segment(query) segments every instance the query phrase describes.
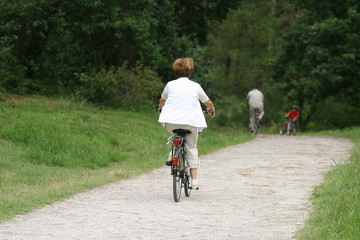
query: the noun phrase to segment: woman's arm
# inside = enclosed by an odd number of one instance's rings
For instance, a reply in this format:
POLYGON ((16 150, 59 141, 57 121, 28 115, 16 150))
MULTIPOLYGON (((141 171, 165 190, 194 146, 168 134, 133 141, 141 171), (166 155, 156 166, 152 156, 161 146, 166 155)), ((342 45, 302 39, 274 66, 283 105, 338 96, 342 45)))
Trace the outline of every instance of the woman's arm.
POLYGON ((161 112, 161 110, 164 105, 166 101, 165 99, 161 98, 160 97, 158 109, 158 114, 162 113, 161 112))

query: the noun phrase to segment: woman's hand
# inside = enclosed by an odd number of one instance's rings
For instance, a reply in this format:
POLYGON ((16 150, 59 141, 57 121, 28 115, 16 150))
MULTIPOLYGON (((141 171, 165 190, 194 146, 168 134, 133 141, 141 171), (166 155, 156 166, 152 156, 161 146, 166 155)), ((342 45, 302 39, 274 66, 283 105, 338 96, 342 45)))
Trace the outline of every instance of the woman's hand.
POLYGON ((207 111, 210 116, 213 117, 215 116, 215 108, 212 109, 208 108, 207 107, 207 111))
POLYGON ((158 109, 158 114, 160 115, 162 108, 164 105, 166 101, 165 99, 161 98, 160 97, 158 109))
POLYGON ((207 109, 207 113, 212 117, 216 116, 215 115, 215 108, 211 100, 209 99, 208 101, 204 103, 206 105, 207 109))

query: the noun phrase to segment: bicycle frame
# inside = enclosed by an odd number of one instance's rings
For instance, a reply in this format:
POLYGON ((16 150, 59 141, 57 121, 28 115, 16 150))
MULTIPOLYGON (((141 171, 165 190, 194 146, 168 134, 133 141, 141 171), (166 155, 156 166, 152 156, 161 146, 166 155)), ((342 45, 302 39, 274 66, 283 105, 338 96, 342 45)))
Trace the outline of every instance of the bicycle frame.
POLYGON ((289 117, 285 117, 285 122, 283 124, 280 128, 280 134, 283 135, 286 131, 287 135, 290 135, 292 131, 291 121, 290 121, 289 117))
POLYGON ((260 126, 260 110, 257 108, 255 108, 254 111, 255 124, 254 129, 254 134, 257 134, 258 132, 258 130, 260 126))
POLYGON ((254 111, 254 115, 256 120, 259 119, 260 115, 260 112, 258 108, 255 108, 254 111))
POLYGON ((180 136, 176 135, 172 137, 172 175, 177 174, 178 158, 180 150, 185 156, 185 147, 184 145, 186 141, 185 138, 180 136))

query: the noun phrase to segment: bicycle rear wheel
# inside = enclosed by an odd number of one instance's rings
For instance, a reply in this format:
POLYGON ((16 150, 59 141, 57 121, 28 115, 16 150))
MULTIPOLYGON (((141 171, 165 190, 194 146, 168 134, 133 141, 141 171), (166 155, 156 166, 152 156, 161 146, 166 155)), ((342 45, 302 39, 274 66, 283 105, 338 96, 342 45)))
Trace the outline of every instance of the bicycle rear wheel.
POLYGON ((182 180, 181 172, 182 160, 182 155, 180 150, 178 157, 177 166, 176 172, 173 172, 173 193, 174 201, 177 202, 179 201, 181 196, 182 180))
POLYGON ((255 136, 258 132, 259 125, 260 123, 259 124, 259 119, 256 119, 255 124, 254 130, 254 134, 255 136))
POLYGON ((283 135, 285 133, 286 129, 286 123, 283 123, 280 129, 280 135, 283 135))
POLYGON ((186 160, 185 158, 184 161, 185 166, 184 170, 185 168, 184 181, 184 188, 185 196, 188 197, 190 196, 191 192, 191 179, 190 168, 187 161, 186 160))
POLYGON ((178 173, 175 175, 174 173, 173 178, 173 193, 174 201, 177 202, 180 200, 181 194, 181 188, 182 180, 179 173, 178 173))

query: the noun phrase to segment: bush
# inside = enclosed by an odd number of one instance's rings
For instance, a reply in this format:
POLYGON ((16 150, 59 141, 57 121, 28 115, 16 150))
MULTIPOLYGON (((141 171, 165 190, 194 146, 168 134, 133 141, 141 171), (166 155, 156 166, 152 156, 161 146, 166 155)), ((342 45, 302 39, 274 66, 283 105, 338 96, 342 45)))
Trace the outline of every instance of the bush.
POLYGON ((26 68, 18 63, 14 55, 14 48, 10 43, 12 39, 4 38, 0 38, 0 88, 10 91, 20 93, 28 93, 32 87, 32 82, 28 79, 25 78, 26 68))
POLYGON ((360 123, 360 109, 351 105, 341 98, 329 97, 329 98, 317 104, 317 110, 311 117, 311 121, 308 125, 308 129, 313 130, 340 129, 347 128, 353 126, 358 126, 360 123))
POLYGON ((219 97, 215 103, 216 111, 216 116, 213 121, 219 126, 226 126, 237 127, 248 126, 249 122, 249 113, 246 107, 246 100, 242 100, 238 97, 234 96, 230 96, 226 97, 219 97))
POLYGON ((138 64, 137 68, 129 69, 126 64, 125 64, 118 68, 112 67, 107 70, 103 69, 99 72, 95 74, 89 74, 83 73, 78 75, 81 86, 75 93, 75 96, 79 99, 86 100, 93 103, 102 105, 123 106, 150 105, 157 101, 163 87, 161 80, 155 72, 148 68, 138 64))

